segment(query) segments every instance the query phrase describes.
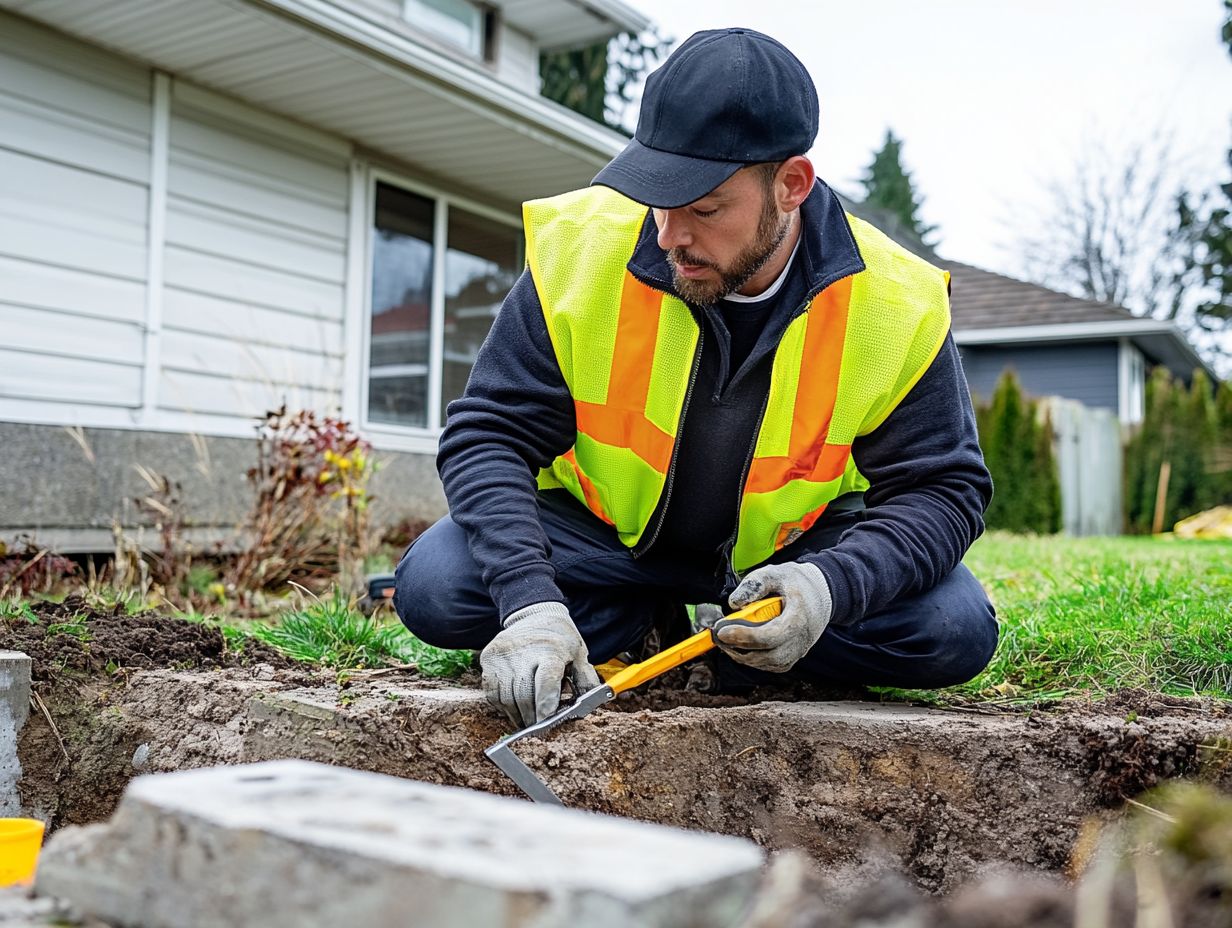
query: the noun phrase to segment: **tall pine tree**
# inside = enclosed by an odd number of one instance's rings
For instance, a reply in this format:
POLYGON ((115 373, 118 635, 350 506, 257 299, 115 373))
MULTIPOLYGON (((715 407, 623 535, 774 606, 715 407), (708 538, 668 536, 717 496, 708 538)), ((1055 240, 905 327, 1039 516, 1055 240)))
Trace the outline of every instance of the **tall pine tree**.
POLYGON ((932 247, 937 243, 928 239, 938 228, 934 225, 924 225, 918 214, 923 200, 916 193, 910 176, 901 163, 902 141, 888 128, 882 148, 877 152, 860 181, 865 189, 864 204, 889 210, 901 221, 906 229, 913 233, 927 246, 932 247))

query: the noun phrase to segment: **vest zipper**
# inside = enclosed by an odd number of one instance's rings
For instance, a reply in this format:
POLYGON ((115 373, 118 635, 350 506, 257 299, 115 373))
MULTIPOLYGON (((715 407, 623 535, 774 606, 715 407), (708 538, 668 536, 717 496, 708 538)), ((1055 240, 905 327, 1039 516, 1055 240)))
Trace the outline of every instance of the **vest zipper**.
POLYGON ((698 371, 704 340, 704 325, 699 325, 699 336, 679 420, 677 433, 674 439, 672 452, 666 477, 659 517, 648 542, 644 531, 642 540, 631 550, 630 556, 636 558, 645 553, 656 541, 664 522, 671 496, 674 474, 682 432, 698 371))

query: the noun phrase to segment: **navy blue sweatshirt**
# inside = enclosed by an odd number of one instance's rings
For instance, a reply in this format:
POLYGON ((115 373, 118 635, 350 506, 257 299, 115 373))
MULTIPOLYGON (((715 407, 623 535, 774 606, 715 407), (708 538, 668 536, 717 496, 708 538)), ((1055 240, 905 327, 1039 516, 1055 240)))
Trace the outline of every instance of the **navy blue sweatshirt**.
MULTIPOLYGON (((534 283, 524 272, 508 295, 478 355, 463 396, 450 403, 436 461, 452 517, 462 527, 502 619, 523 606, 545 601, 564 601, 548 556, 549 544, 539 521, 534 474, 575 443, 574 404, 557 364, 534 283)), ((954 568, 980 533, 993 487, 979 448, 967 385, 953 340, 948 336, 937 358, 899 406, 873 433, 855 440, 851 453, 870 483, 860 520, 832 548, 801 558, 818 565, 830 585, 836 625, 848 625, 904 596, 928 590, 954 568)), ((655 538, 647 553, 713 561, 717 578, 729 593, 737 581, 728 557, 733 541, 745 459, 755 438, 768 386, 773 352, 788 324, 828 285, 865 268, 840 203, 828 187, 819 182, 801 208, 801 238, 798 252, 780 293, 765 305, 762 327, 746 358, 733 370, 730 335, 720 308, 690 306, 703 330, 694 389, 681 425, 672 494, 664 494, 647 531, 655 538)), ((671 271, 649 212, 628 270, 651 287, 672 293, 671 271)))

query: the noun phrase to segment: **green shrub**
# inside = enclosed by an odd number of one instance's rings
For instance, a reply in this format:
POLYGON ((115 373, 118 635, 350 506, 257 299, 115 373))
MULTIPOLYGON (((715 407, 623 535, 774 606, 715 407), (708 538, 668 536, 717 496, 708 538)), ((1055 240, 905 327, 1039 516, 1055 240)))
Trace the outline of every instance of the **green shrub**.
POLYGON ((1217 505, 1232 503, 1232 390, 1226 382, 1214 388, 1203 370, 1196 371, 1189 388, 1174 380, 1166 368, 1157 367, 1147 383, 1145 417, 1127 443, 1125 461, 1125 501, 1127 530, 1134 533, 1151 533, 1162 474, 1167 463, 1168 475, 1162 522, 1163 530, 1169 530, 1177 521, 1217 505))
POLYGON ((1025 396, 1012 370, 1007 370, 1000 378, 990 404, 975 407, 983 455, 994 480, 994 497, 984 518, 988 528, 1015 532, 1056 533, 1061 527, 1061 507, 1059 479, 1052 447, 1052 431, 1046 417, 1042 418, 1038 403, 1025 396))

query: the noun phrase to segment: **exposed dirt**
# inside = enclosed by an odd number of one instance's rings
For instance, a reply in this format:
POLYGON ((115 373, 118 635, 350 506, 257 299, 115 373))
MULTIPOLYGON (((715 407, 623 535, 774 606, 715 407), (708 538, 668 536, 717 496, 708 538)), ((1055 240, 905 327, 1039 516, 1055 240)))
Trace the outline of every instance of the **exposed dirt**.
MULTIPOLYGON (((860 886, 875 875, 899 869, 922 891, 946 894, 1001 863, 1054 874, 1066 871, 1085 820, 1110 818, 1129 799, 1169 777, 1197 777, 1232 791, 1232 715, 1225 704, 1128 691, 1102 703, 1075 701, 1048 712, 934 712, 872 702, 818 702, 857 694, 798 686, 717 697, 678 688, 685 676, 627 697, 540 740, 519 741, 516 751, 568 805, 671 825, 746 836, 771 849, 802 849, 836 885, 860 886)), ((511 796, 521 794, 481 753, 509 729, 483 699, 473 672, 460 682, 430 681, 396 670, 356 672, 341 682, 334 673, 310 673, 261 647, 231 655, 216 630, 159 616, 88 615, 83 635, 45 633, 57 624, 72 624, 79 605, 41 613, 39 625, 9 623, 22 637, 3 640, 35 657, 36 690, 55 726, 38 710, 21 734, 22 803, 57 826, 105 819, 133 774, 297 756, 511 796)))
POLYGON ((25 652, 33 659, 32 675, 35 682, 57 682, 75 672, 89 676, 152 668, 199 669, 247 666, 262 663, 284 670, 300 666, 260 642, 248 641, 241 652, 230 651, 218 628, 152 612, 129 616, 121 604, 109 611, 94 609, 80 596, 70 596, 61 603, 42 602, 32 605, 39 622, 18 618, 0 621, 0 634, 5 647, 25 652))

